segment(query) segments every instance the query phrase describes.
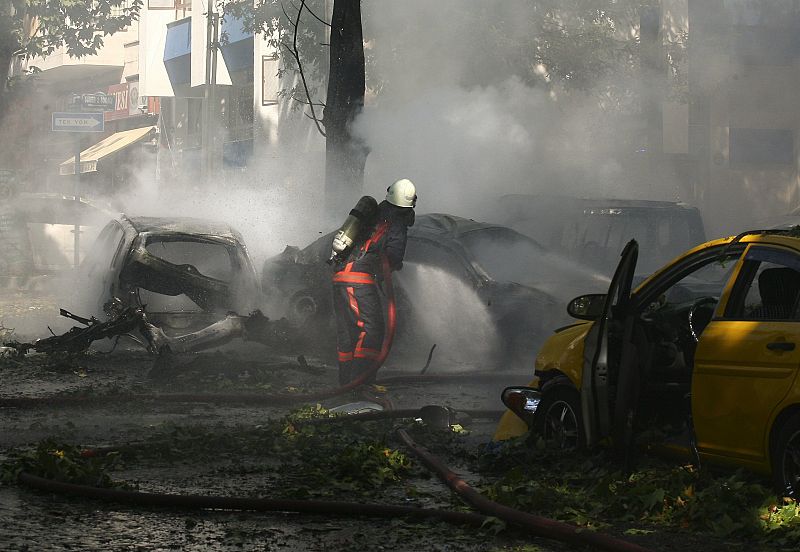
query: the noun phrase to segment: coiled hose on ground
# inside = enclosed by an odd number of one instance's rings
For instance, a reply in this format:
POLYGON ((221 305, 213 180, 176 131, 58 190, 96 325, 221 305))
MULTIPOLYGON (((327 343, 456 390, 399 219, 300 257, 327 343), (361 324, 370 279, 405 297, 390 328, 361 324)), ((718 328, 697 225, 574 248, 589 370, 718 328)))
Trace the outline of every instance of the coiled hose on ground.
MULTIPOLYGON (((513 509, 485 498, 428 451, 416 443, 404 429, 398 429, 398 436, 417 457, 467 503, 479 510, 482 514, 464 513, 438 509, 377 504, 354 503, 338 501, 301 500, 148 493, 102 488, 55 481, 23 472, 18 476, 21 483, 40 490, 120 503, 148 506, 165 506, 182 508, 289 512, 315 514, 377 517, 408 517, 434 519, 451 523, 480 526, 491 517, 499 518, 520 529, 534 535, 576 545, 589 546, 613 552, 649 552, 646 548, 605 534, 587 530, 565 523, 513 509)), ((351 421, 364 421, 393 418, 421 418, 431 425, 439 427, 448 423, 454 411, 445 407, 428 406, 416 410, 410 409, 365 413, 309 420, 301 423, 317 423, 351 421)), ((121 448, 108 447, 103 449, 89 449, 84 451, 86 456, 95 456, 121 448)), ((498 415, 495 411, 470 411, 475 415, 498 415)))
MULTIPOLYGON (((297 500, 146 493, 94 487, 54 481, 23 472, 19 476, 19 482, 41 490, 129 504, 215 509, 294 512, 316 514, 391 517, 405 516, 431 518, 453 523, 482 525, 488 518, 482 515, 424 508, 331 501, 297 500)), ((418 457, 454 491, 468 503, 490 516, 500 518, 535 535, 577 545, 587 545, 614 552, 648 552, 644 547, 603 534, 585 530, 568 524, 522 512, 488 500, 475 490, 421 446, 417 445, 402 428, 397 434, 414 454, 418 457)), ((274 404, 284 404, 325 399, 341 395, 362 385, 376 373, 388 356, 394 336, 396 321, 396 306, 388 262, 384 259, 384 276, 386 283, 388 303, 387 316, 387 328, 380 354, 371 368, 346 385, 333 389, 301 395, 261 395, 249 399, 274 404)), ((416 415, 424 416, 423 408, 415 412, 403 411, 389 411, 361 414, 363 420, 416 415)), ((167 395, 173 401, 197 400, 197 395, 167 395)), ((0 406, 13 406, 8 402, 16 399, 0 400, 0 406)), ((42 399, 35 399, 41 405, 42 399)))

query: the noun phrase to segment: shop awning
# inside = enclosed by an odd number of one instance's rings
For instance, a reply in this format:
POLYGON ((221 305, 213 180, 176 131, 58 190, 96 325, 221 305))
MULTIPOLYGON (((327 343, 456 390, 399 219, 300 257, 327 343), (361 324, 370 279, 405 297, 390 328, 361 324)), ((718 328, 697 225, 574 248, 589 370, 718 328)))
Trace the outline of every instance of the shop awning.
MULTIPOLYGON (((94 172, 98 170, 98 164, 101 160, 134 144, 145 139, 155 132, 156 126, 149 126, 115 133, 81 152, 80 157, 80 173, 94 172)), ((74 156, 60 164, 59 169, 59 175, 75 175, 75 158, 74 156)))

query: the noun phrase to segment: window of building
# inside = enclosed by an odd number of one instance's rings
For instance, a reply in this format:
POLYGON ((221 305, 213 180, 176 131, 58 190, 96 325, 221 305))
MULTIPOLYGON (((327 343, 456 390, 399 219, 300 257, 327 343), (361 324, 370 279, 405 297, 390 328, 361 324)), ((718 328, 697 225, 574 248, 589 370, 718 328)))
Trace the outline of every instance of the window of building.
POLYGON ((788 27, 793 26, 792 22, 797 20, 800 15, 800 0, 724 0, 725 6, 730 14, 732 25, 747 26, 765 26, 788 27))
POLYGON ((176 4, 176 0, 148 0, 148 9, 177 9, 176 4))
POLYGON ((786 27, 751 26, 734 27, 731 49, 735 61, 745 65, 758 65, 785 66, 793 64, 796 59, 800 58, 800 37, 794 28, 786 27))
POLYGON ((793 131, 789 129, 769 129, 731 128, 729 134, 729 159, 731 164, 768 164, 791 165, 794 161, 794 140, 793 131))
POLYGON ((262 55, 262 79, 261 106, 269 106, 278 104, 278 96, 279 80, 277 75, 279 67, 279 59, 278 55, 262 55))
POLYGON ((761 0, 724 0, 732 24, 731 51, 735 60, 745 65, 765 65, 782 66, 791 65, 800 55, 800 41, 795 30, 800 23, 800 0, 772 0, 768 2, 761 0))

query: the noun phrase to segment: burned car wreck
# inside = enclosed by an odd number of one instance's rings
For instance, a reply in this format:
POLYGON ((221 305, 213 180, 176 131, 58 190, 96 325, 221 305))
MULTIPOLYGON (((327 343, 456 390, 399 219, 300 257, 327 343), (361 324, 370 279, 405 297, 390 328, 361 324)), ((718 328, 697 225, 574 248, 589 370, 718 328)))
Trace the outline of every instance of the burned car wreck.
POLYGON ((248 312, 256 307, 259 290, 257 277, 250 257, 239 233, 226 224, 187 218, 166 219, 122 216, 108 223, 99 235, 96 246, 81 266, 81 275, 95 286, 88 301, 94 301, 95 314, 108 311, 108 303, 115 298, 120 300, 123 306, 145 307, 151 321, 168 333, 207 326, 228 312, 248 312))
MULTIPOLYGON (((547 250, 532 239, 504 226, 480 222, 447 214, 419 215, 409 231, 403 268, 395 277, 398 314, 396 350, 405 355, 412 351, 423 357, 431 345, 447 343, 450 350, 459 349, 467 358, 475 351, 489 351, 489 362, 497 367, 518 361, 528 364, 532 361, 538 344, 545 339, 552 321, 567 320, 562 306, 575 289, 587 288, 601 290, 608 286, 608 279, 592 270, 547 250)), ((327 265, 333 234, 327 234, 303 249, 289 246, 280 254, 266 261, 262 275, 262 289, 287 318, 321 340, 334 336, 330 286, 331 268, 327 265)))
POLYGON ((73 298, 74 310, 88 310, 89 318, 61 309, 61 315, 82 323, 62 336, 54 336, 32 343, 18 343, 13 346, 20 354, 32 350, 44 352, 85 350, 95 340, 138 332, 151 352, 159 354, 167 351, 177 353, 207 349, 237 338, 251 339, 269 344, 286 337, 283 324, 270 322, 256 307, 260 295, 258 279, 248 252, 239 233, 226 224, 190 218, 164 219, 121 215, 108 223, 99 234, 94 246, 78 269, 77 281, 81 283, 73 298), (239 312, 251 314, 242 317, 239 312))

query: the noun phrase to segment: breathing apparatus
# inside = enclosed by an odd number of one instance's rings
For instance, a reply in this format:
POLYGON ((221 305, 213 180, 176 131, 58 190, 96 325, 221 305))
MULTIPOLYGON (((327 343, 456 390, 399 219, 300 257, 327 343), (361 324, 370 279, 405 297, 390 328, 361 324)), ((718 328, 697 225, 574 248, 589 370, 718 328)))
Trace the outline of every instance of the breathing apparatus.
POLYGON ((369 227, 373 222, 377 213, 378 205, 376 200, 370 196, 363 196, 350 212, 347 218, 335 235, 332 244, 332 250, 331 255, 327 263, 331 265, 334 261, 339 262, 346 258, 359 235, 364 229, 369 227))

